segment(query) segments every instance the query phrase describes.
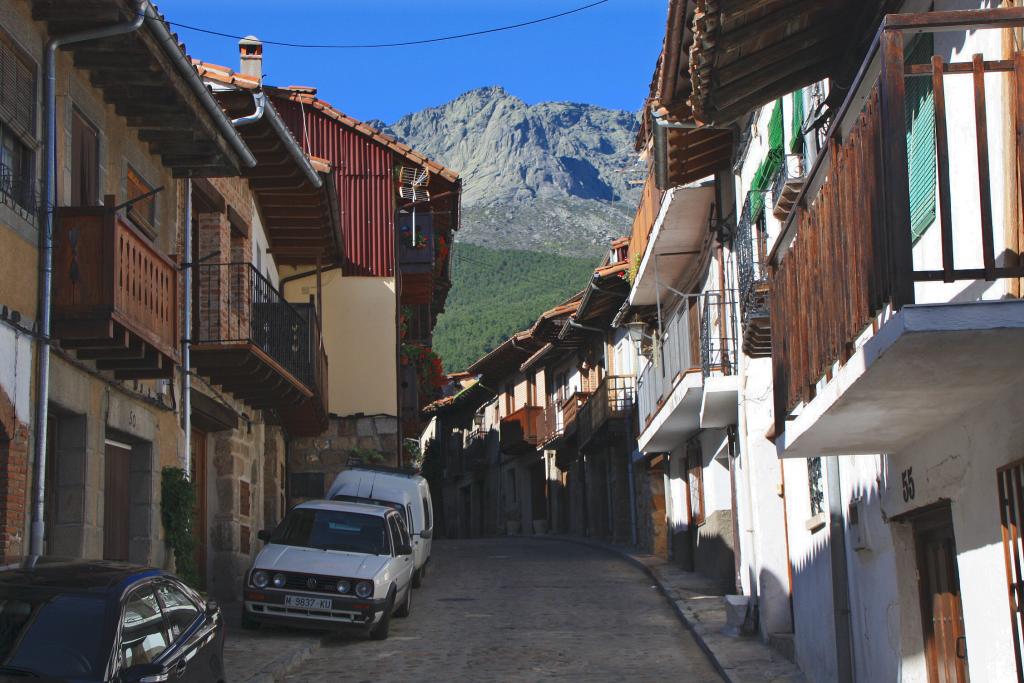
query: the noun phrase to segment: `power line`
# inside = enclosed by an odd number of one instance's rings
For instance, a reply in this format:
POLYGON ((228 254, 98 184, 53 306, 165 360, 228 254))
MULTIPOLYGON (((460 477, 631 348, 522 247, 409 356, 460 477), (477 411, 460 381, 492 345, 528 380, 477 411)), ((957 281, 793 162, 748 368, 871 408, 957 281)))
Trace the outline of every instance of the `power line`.
MULTIPOLYGON (((423 39, 389 43, 363 44, 310 44, 271 40, 261 40, 263 44, 283 47, 317 49, 367 49, 400 47, 420 45, 449 41, 517 29, 549 21, 571 15, 606 3, 611 0, 598 0, 589 4, 559 13, 514 24, 458 34, 423 39)), ((219 31, 177 22, 167 21, 168 24, 177 28, 227 38, 242 40, 244 36, 219 31)))

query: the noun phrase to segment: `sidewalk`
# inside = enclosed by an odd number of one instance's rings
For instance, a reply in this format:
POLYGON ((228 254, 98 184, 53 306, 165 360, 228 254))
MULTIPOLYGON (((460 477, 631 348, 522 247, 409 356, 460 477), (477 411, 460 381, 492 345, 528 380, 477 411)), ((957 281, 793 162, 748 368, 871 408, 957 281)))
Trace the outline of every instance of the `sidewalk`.
POLYGON ((231 603, 221 606, 227 630, 224 652, 225 668, 232 683, 275 683, 284 679, 285 675, 319 650, 324 641, 324 634, 313 631, 304 631, 265 626, 255 631, 242 630, 240 625, 241 603, 231 603))
POLYGON ((721 594, 713 588, 711 582, 696 573, 686 571, 659 557, 634 551, 625 547, 573 536, 554 535, 530 537, 541 540, 547 539, 574 542, 605 550, 618 555, 644 569, 669 601, 680 618, 712 660, 719 672, 729 683, 807 683, 797 666, 756 637, 733 636, 726 633, 726 612, 721 594))

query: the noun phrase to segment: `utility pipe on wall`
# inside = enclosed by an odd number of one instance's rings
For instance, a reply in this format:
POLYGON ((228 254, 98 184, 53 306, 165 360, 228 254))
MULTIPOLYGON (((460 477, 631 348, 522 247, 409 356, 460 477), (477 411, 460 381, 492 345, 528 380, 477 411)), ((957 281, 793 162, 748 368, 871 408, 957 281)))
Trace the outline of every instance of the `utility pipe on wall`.
POLYGON ((182 265, 183 275, 183 290, 184 304, 182 350, 182 401, 184 444, 183 471, 187 480, 191 477, 191 390, 190 358, 192 323, 192 240, 193 223, 192 218, 192 178, 185 179, 184 234, 184 256, 182 265))
POLYGON ((149 2, 144 0, 139 4, 136 17, 131 21, 51 38, 46 45, 43 61, 45 140, 46 161, 42 180, 44 201, 42 230, 40 236, 39 331, 41 338, 37 345, 38 357, 36 372, 35 428, 32 516, 29 544, 29 555, 37 556, 43 553, 45 523, 44 518, 50 351, 53 256, 53 212, 57 203, 56 102, 56 51, 63 46, 135 32, 142 25, 149 2))

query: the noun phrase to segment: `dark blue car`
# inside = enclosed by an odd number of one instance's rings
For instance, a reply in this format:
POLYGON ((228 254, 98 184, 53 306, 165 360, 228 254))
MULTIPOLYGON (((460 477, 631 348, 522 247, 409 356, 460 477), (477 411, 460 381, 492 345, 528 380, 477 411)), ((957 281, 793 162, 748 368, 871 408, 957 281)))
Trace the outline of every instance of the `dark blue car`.
POLYGON ((162 683, 224 682, 223 656, 224 626, 219 608, 167 572, 114 562, 39 558, 0 568, 0 680, 22 677, 81 682, 162 683))

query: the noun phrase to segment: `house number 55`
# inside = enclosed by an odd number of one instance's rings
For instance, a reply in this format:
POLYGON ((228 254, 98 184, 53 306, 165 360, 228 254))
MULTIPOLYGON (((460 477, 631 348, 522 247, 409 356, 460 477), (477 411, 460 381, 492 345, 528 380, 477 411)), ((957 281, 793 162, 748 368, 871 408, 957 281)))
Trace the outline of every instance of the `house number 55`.
POLYGON ((915 499, 915 485, 912 473, 912 468, 908 468, 901 473, 902 485, 902 495, 905 502, 915 499))

